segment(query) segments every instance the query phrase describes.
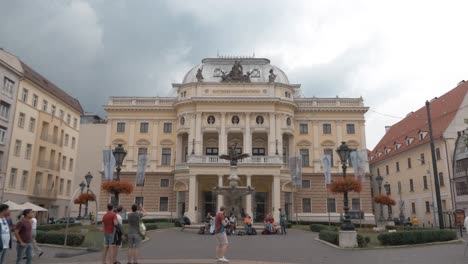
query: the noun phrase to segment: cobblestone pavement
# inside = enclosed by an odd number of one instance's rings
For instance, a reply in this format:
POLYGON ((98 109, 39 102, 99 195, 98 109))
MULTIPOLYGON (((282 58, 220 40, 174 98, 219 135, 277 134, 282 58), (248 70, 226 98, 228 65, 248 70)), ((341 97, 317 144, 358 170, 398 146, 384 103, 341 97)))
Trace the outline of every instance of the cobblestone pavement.
MULTIPOLYGON (((317 234, 311 232, 290 230, 287 236, 237 236, 229 237, 230 246, 226 257, 230 260, 230 264, 245 264, 296 263, 325 264, 346 263, 363 263, 392 264, 396 263, 429 264, 449 264, 468 263, 468 256, 463 256, 466 243, 436 245, 402 248, 363 250, 343 250, 330 247, 315 240, 317 234)), ((194 232, 183 232, 179 230, 173 229, 149 232, 151 240, 142 245, 141 263, 167 264, 180 263, 216 263, 214 256, 215 238, 209 235, 199 235, 194 232)), ((57 251, 62 253, 65 249, 48 248, 45 255, 39 259, 35 258, 33 263, 62 263, 66 264, 101 263, 101 253, 93 253, 62 259, 53 257, 57 251)), ((122 263, 126 263, 126 251, 120 251, 119 259, 122 263)), ((8 263, 14 263, 15 249, 9 252, 8 263)))

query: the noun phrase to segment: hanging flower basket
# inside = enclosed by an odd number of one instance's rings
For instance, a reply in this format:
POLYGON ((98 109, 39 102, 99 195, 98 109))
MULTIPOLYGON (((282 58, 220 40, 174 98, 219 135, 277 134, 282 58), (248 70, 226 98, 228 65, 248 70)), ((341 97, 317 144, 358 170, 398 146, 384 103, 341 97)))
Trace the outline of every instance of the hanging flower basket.
POLYGON ((339 179, 332 182, 330 186, 330 191, 334 193, 355 192, 361 192, 362 188, 362 184, 360 180, 357 180, 353 178, 347 178, 345 179, 339 179))
POLYGON ((129 194, 133 193, 134 188, 133 184, 127 181, 118 181, 112 180, 114 181, 107 181, 103 182, 101 186, 103 190, 104 190, 109 193, 129 194))
POLYGON ((76 204, 84 204, 89 201, 94 201, 96 200, 96 196, 95 195, 91 193, 92 194, 86 193, 84 193, 74 200, 75 205, 76 204))
POLYGON ((374 197, 374 202, 378 203, 376 204, 388 205, 386 206, 391 205, 391 206, 396 205, 396 201, 391 198, 390 196, 384 195, 379 195, 374 197))

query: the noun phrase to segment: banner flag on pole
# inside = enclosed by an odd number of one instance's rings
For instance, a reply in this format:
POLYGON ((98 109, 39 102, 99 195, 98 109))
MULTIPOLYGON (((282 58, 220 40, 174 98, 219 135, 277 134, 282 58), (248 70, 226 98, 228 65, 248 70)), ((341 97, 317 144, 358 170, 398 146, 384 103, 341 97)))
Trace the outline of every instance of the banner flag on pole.
POLYGON ((113 178, 114 169, 116 164, 116 162, 111 149, 105 149, 107 150, 103 150, 103 155, 104 175, 104 179, 107 180, 112 180, 113 178))
POLYGON ((295 157, 290 157, 289 160, 289 164, 291 176, 291 181, 293 185, 297 186, 302 185, 302 156, 299 156, 295 157))
POLYGON ((137 178, 137 184, 143 184, 145 172, 147 161, 147 155, 141 155, 138 157, 138 161, 137 178))
POLYGON ((351 161, 354 171, 355 178, 360 180, 363 181, 365 180, 365 173, 367 156, 367 152, 365 150, 363 151, 354 151, 350 153, 350 157, 351 161))
POLYGON ((326 154, 328 155, 323 155, 322 160, 322 164, 324 172, 325 178, 325 184, 327 185, 331 183, 331 155, 326 154))

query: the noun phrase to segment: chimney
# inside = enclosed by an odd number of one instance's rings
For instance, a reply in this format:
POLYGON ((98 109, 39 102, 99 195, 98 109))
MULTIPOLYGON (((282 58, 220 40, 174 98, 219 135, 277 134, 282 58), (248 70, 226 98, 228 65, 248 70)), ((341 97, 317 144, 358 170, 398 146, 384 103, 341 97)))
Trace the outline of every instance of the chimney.
POLYGON ((390 126, 385 126, 385 132, 389 132, 387 131, 392 127, 390 126))

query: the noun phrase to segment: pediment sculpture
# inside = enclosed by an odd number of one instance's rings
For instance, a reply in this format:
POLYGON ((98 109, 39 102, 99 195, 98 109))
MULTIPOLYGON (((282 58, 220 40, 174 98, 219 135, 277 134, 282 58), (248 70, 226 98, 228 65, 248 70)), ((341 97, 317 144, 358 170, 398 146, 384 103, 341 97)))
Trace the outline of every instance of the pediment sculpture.
POLYGON ((250 82, 250 76, 253 72, 247 72, 245 75, 243 72, 243 68, 239 61, 235 61, 230 72, 226 74, 225 72, 221 70, 221 74, 222 82, 250 82))

